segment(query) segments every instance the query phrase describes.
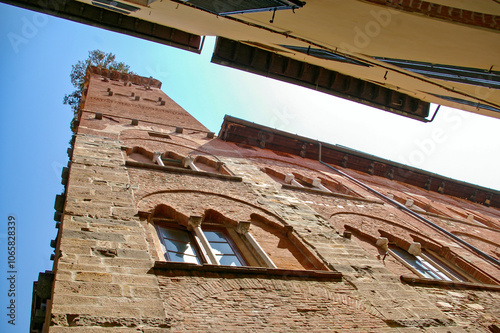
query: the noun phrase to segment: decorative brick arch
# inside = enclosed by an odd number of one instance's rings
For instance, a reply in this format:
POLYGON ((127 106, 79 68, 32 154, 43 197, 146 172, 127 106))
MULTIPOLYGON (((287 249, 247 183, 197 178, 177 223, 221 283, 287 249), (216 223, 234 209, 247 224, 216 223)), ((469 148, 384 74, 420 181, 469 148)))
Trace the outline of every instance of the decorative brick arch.
MULTIPOLYGON (((440 257, 446 259, 447 262, 461 269, 469 274, 476 279, 484 283, 497 284, 497 281, 475 265, 462 258, 448 247, 441 244, 420 232, 385 219, 363 214, 355 214, 372 218, 383 222, 392 227, 404 231, 402 233, 382 228, 380 225, 376 226, 369 231, 360 229, 359 225, 345 224, 344 226, 346 230, 363 239, 375 247, 377 247, 376 242, 380 236, 386 238, 400 248, 406 250, 410 247, 411 243, 416 242, 420 243, 423 249, 434 251, 440 257)), ((473 235, 463 234, 473 237, 473 235)), ((332 216, 339 215, 334 213, 332 216)), ((356 213, 347 213, 351 215, 356 213)))
POLYGON ((157 217, 161 217, 170 218, 177 221, 180 224, 186 227, 188 226, 188 216, 181 213, 176 210, 170 206, 165 204, 161 204, 153 208, 152 215, 153 218, 157 217))
MULTIPOLYGON (((376 220, 384 223, 385 225, 402 230, 407 237, 406 238, 411 239, 410 234, 414 234, 418 235, 423 238, 428 238, 427 236, 421 233, 416 229, 405 226, 397 222, 387 219, 372 215, 368 214, 364 214, 355 212, 338 212, 331 215, 329 220, 340 215, 353 215, 367 218, 376 220)), ((372 229, 370 234, 374 237, 378 237, 378 230, 382 226, 378 225, 372 225, 372 229)), ((360 229, 356 227, 364 222, 361 221, 354 224, 357 224, 351 226, 355 228, 360 229)))
MULTIPOLYGON (((267 254, 271 256, 277 266, 281 268, 304 270, 329 270, 325 264, 312 249, 308 247, 302 238, 297 234, 282 219, 278 218, 272 213, 245 202, 244 204, 240 200, 220 201, 222 196, 206 192, 203 201, 208 203, 196 211, 187 211, 175 205, 179 198, 171 198, 172 193, 179 194, 184 197, 190 193, 200 194, 200 192, 190 191, 180 191, 163 191, 148 197, 158 197, 157 204, 150 208, 142 207, 138 209, 144 212, 150 212, 152 217, 163 217, 174 220, 181 225, 188 228, 189 215, 203 216, 204 220, 214 223, 223 225, 224 227, 237 229, 239 221, 251 221, 250 232, 267 254), (242 211, 244 206, 250 214, 242 215, 223 209, 230 206, 232 211, 242 211), (218 199, 215 201, 206 200, 207 195, 218 199)), ((188 201, 194 201, 189 197, 188 201)))
POLYGON ((210 220, 216 223, 224 225, 230 225, 234 227, 236 227, 238 223, 238 221, 229 218, 215 209, 206 209, 204 213, 204 218, 208 220, 210 220))
MULTIPOLYGON (((178 210, 174 208, 176 200, 173 200, 173 196, 182 196, 184 202, 189 200, 186 196, 196 196, 206 200, 196 200, 201 203, 193 213, 201 216, 207 209, 214 209, 226 216, 231 216, 231 214, 225 212, 224 208, 230 208, 234 211, 246 211, 246 214, 241 214, 234 220, 250 220, 251 214, 258 212, 270 220, 274 221, 282 225, 287 225, 284 219, 280 217, 276 214, 269 210, 256 204, 251 203, 244 199, 218 193, 206 191, 185 189, 175 189, 171 190, 166 190, 149 193, 138 199, 137 204, 138 211, 150 211, 159 204, 166 203, 172 205, 172 208, 178 210), (235 206, 241 207, 241 209, 234 209, 235 206)), ((187 214, 181 213, 187 216, 193 214, 187 214)))
POLYGON ((196 155, 194 162, 197 163, 202 163, 215 168, 217 167, 217 163, 214 159, 201 155, 196 155))
POLYGON ((133 160, 144 163, 149 163, 153 164, 153 152, 150 151, 142 147, 138 146, 134 146, 133 148, 128 148, 126 151, 127 158, 133 160))

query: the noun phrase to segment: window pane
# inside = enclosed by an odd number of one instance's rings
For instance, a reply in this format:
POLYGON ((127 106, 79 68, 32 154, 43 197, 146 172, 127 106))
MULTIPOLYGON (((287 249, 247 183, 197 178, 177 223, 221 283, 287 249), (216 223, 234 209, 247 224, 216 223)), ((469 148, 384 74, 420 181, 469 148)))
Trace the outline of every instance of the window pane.
POLYGON ((196 255, 193 248, 192 248, 191 244, 182 242, 179 242, 167 239, 164 239, 166 247, 168 251, 182 253, 190 255, 196 255))
POLYGON ((427 268, 429 274, 431 274, 435 279, 439 279, 448 281, 452 281, 451 280, 447 275, 442 272, 436 267, 427 261, 423 258, 419 256, 417 256, 418 260, 423 264, 423 266, 427 268))
POLYGON ((241 262, 239 260, 236 256, 237 255, 217 255, 217 259, 219 260, 220 265, 235 266, 242 266, 241 262))
POLYGON ((425 251, 425 255, 431 259, 437 266, 441 272, 446 272, 451 275, 457 280, 465 282, 468 282, 469 280, 444 264, 439 261, 436 257, 425 251))
POLYGON ((413 267, 419 271, 419 272, 424 273, 428 270, 423 264, 416 259, 409 259, 411 260, 406 259, 413 267))
POLYGON ((191 263, 200 264, 199 259, 195 256, 187 255, 180 253, 176 253, 168 251, 168 256, 170 261, 178 262, 182 262, 191 263))
POLYGON ((208 241, 211 242, 215 241, 216 242, 227 242, 226 238, 223 232, 217 231, 205 231, 205 230, 203 231, 208 241))
POLYGON ((210 231, 203 230, 204 233, 210 245, 212 251, 215 255, 220 265, 235 266, 242 266, 246 264, 240 259, 238 257, 239 252, 230 241, 229 236, 224 233, 225 232, 220 231, 208 230, 210 231))
POLYGON ((189 232, 186 230, 177 229, 173 228, 166 228, 163 227, 159 228, 164 244, 166 248, 166 254, 167 260, 177 262, 183 262, 200 264, 201 263, 195 248, 191 240, 189 232))
POLYGON ((445 274, 432 264, 427 261, 423 258, 419 256, 414 256, 410 254, 405 251, 398 248, 391 248, 393 252, 394 252, 401 258, 405 261, 426 278, 441 280, 451 281, 451 279, 445 274))
POLYGON ((226 242, 224 243, 210 242, 211 247, 216 255, 227 254, 234 254, 234 252, 230 245, 226 242))
POLYGON ((302 7, 304 5, 298 1, 288 0, 290 1, 282 0, 243 0, 245 1, 237 0, 227 0, 223 1, 205 0, 186 0, 198 7, 218 15, 228 15, 249 12, 254 12, 267 11, 275 9, 293 9, 302 7))
POLYGON ((166 238, 173 240, 182 241, 188 243, 190 242, 190 240, 188 232, 183 230, 173 229, 159 228, 162 232, 163 237, 166 238))
POLYGON ((395 247, 391 247, 391 250, 397 254, 400 257, 406 260, 409 259, 411 259, 411 255, 408 253, 407 252, 395 247))

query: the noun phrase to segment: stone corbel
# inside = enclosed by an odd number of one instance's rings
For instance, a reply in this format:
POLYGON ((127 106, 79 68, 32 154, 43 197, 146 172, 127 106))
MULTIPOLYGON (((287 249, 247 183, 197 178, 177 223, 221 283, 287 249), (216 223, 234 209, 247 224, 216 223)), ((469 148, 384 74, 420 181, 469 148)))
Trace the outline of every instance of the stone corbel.
POLYGON ((415 256, 420 256, 421 254, 421 244, 417 242, 413 242, 410 246, 407 252, 415 256))
POLYGON ((307 145, 305 142, 302 146, 300 151, 299 154, 301 157, 305 158, 306 155, 307 145))
POLYGON ((385 237, 379 237, 376 242, 376 246, 380 248, 385 251, 388 251, 388 247, 389 243, 388 239, 385 237))
POLYGON ((315 187, 323 191, 327 192, 331 192, 330 190, 323 185, 321 184, 321 180, 319 178, 315 178, 314 180, 313 178, 312 185, 315 187))
POLYGON ((191 156, 189 155, 184 159, 183 164, 184 168, 189 168, 195 171, 199 171, 199 170, 194 163, 194 158, 191 156))
POLYGON ((296 186, 300 187, 304 187, 304 186, 300 184, 300 183, 296 181, 293 174, 289 173, 285 175, 285 183, 296 186))
POLYGON ((164 164, 161 158, 161 155, 163 155, 159 152, 154 152, 153 157, 153 162, 155 162, 159 165, 162 166, 164 166, 164 164))
POLYGON ((201 245, 202 250, 211 265, 212 264, 217 265, 218 263, 215 254, 214 254, 208 241, 201 229, 201 224, 204 218, 200 216, 190 216, 188 221, 188 225, 190 229, 194 232, 201 245))
POLYGON ((221 171, 224 166, 224 162, 220 161, 217 161, 216 164, 216 169, 218 172, 222 172, 221 171))

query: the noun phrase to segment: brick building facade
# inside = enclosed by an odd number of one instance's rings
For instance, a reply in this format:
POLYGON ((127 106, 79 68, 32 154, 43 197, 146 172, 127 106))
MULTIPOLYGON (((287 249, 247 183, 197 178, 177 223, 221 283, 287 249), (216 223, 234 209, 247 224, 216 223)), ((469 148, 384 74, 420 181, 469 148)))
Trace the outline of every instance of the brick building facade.
POLYGON ((170 331, 278 332, 289 331, 338 332, 498 332, 500 328, 500 193, 380 159, 354 151, 278 131, 227 116, 217 137, 162 92, 159 80, 93 68, 88 69, 84 100, 67 167, 63 173, 65 192, 56 199, 58 235, 56 240, 53 272, 44 274, 34 291, 32 332, 157 332, 170 331), (46 286, 52 284, 49 300, 46 286))

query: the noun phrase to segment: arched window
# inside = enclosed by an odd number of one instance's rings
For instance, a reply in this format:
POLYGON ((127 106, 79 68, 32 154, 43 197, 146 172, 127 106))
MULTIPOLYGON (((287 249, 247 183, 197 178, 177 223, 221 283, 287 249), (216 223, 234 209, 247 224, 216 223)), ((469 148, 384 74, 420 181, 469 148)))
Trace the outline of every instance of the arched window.
POLYGON ((205 156, 199 156, 195 157, 193 162, 195 167, 198 171, 208 172, 210 173, 221 174, 232 175, 224 165, 225 164, 220 161, 215 161, 205 156))
POLYGON ((153 153, 148 151, 145 149, 141 147, 135 147, 127 150, 127 155, 129 159, 137 162, 154 164, 153 163, 153 153))
POLYGON ((184 158, 180 155, 174 152, 168 151, 163 153, 157 152, 155 153, 153 159, 154 160, 156 164, 163 166, 168 166, 175 167, 183 168, 187 167, 183 165, 184 158))
MULTIPOLYGON (((404 250, 396 246, 390 245, 389 248, 389 253, 418 275, 424 278, 447 281, 457 281, 468 282, 468 279, 449 267, 428 251, 417 249, 412 251, 412 247, 407 251, 404 250)), ((412 244, 418 244, 417 242, 412 244)))
POLYGON ((397 237, 390 233, 380 229, 378 231, 382 237, 379 237, 372 233, 360 230, 348 224, 344 225, 346 231, 352 234, 361 246, 381 260, 388 269, 396 273, 405 275, 411 272, 415 275, 422 278, 446 281, 473 282, 476 281, 463 267, 457 266, 454 262, 439 254, 440 250, 440 246, 431 241, 422 238, 412 234, 410 237, 419 241, 409 241, 408 238, 397 237))
POLYGON ((270 168, 265 167, 260 169, 277 182, 283 185, 289 185, 297 188, 312 189, 328 193, 330 193, 361 197, 360 195, 340 182, 323 177, 319 177, 312 178, 296 172, 285 174, 270 168))
MULTIPOLYGON (((199 264, 205 263, 229 266, 246 266, 248 265, 241 252, 225 228, 221 227, 201 227, 191 224, 190 230, 176 223, 157 223, 156 228, 162 245, 164 257, 166 261, 181 262, 199 264)), ((191 217, 190 221, 197 220, 199 217, 191 217)))
POLYGON ((251 221, 242 221, 238 222, 228 219, 220 213, 212 209, 205 210, 204 216, 193 216, 187 217, 164 205, 160 205, 155 210, 153 217, 154 226, 158 235, 157 248, 161 260, 173 262, 182 262, 202 265, 207 264, 229 266, 247 266, 304 270, 327 270, 324 264, 320 262, 294 234, 291 228, 277 227, 260 215, 252 214, 251 221))
POLYGON ((209 264, 229 266, 245 266, 276 267, 248 232, 249 222, 239 222, 235 228, 221 223, 214 223, 210 220, 204 221, 202 216, 192 216, 186 219, 181 217, 173 218, 154 217, 153 219, 164 257, 166 261, 200 264, 209 264), (187 223, 182 222, 187 219, 187 223))

